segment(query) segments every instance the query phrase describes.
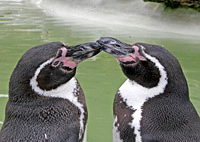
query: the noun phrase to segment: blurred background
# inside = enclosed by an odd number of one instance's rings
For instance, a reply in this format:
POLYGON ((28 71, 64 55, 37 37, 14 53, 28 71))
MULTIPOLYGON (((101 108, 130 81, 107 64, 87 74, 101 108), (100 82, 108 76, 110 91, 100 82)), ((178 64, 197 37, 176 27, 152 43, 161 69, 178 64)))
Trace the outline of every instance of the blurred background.
MULTIPOLYGON (((29 49, 34 46, 55 41, 61 41, 69 45, 73 45, 97 40, 103 36, 112 36, 130 44, 141 42, 162 45, 177 57, 182 67, 189 85, 191 100, 200 115, 200 25, 200 14, 199 10, 182 6, 178 8, 169 8, 166 4, 150 2, 145 2, 142 0, 62 0, 0 0, 0 129, 4 120, 6 103, 8 99, 8 86, 10 76, 20 57, 29 49)), ((84 62, 79 65, 76 76, 80 83, 84 91, 86 98, 89 113, 88 126, 88 142, 112 142, 112 128, 113 120, 112 111, 113 100, 116 92, 126 79, 116 61, 112 56, 103 52, 94 57, 84 62)))

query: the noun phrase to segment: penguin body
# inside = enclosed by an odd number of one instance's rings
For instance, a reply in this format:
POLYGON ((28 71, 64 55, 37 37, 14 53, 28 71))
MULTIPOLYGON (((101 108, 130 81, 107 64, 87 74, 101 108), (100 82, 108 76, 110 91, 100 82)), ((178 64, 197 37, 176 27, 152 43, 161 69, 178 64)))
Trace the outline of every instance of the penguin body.
POLYGON ((137 43, 133 45, 129 45, 113 38, 103 38, 98 41, 106 52, 111 54, 118 60, 123 72, 128 78, 128 79, 119 89, 115 97, 114 104, 114 115, 113 138, 113 142, 173 142, 171 141, 180 142, 198 142, 200 138, 200 119, 194 107, 189 99, 188 86, 180 65, 177 59, 168 51, 160 46, 141 43, 137 43))
POLYGON ((54 42, 34 47, 27 51, 22 57, 18 63, 11 76, 9 86, 9 99, 6 108, 5 120, 0 133, 0 142, 29 141, 44 141, 53 142, 57 141, 60 142, 64 141, 71 142, 79 142, 86 141, 86 130, 85 132, 87 121, 87 109, 84 94, 78 82, 74 77, 78 63, 98 53, 100 51, 96 47, 95 43, 88 43, 70 47, 68 47, 62 43, 58 42, 54 42))

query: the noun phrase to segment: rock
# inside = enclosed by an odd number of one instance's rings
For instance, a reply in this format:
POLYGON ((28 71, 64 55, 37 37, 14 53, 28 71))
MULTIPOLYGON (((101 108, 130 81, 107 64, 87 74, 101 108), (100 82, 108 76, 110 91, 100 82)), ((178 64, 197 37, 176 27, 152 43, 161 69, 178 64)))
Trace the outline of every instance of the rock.
POLYGON ((186 7, 193 8, 199 11, 200 11, 200 0, 144 0, 145 2, 150 1, 148 2, 153 2, 166 3, 164 4, 168 7, 175 8, 182 7, 186 7))

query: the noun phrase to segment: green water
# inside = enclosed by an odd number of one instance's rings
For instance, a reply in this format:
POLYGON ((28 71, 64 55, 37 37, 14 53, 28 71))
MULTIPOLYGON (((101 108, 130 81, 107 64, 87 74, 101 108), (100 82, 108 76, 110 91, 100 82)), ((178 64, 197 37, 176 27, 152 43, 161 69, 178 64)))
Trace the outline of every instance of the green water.
MULTIPOLYGON (((8 88, 9 78, 20 57, 29 49, 34 46, 54 41, 62 41, 69 45, 73 45, 96 40, 103 36, 112 36, 120 39, 128 43, 143 42, 162 45, 174 54, 179 60, 187 79, 190 90, 190 97, 198 112, 200 115, 200 63, 199 65, 200 57, 200 42, 199 37, 184 36, 167 33, 157 33, 159 32, 135 28, 131 29, 127 27, 113 26, 102 25, 98 23, 86 22, 81 18, 79 23, 71 17, 67 17, 64 19, 52 16, 47 12, 28 3, 12 1, 14 2, 0 1, 0 79, 0 94, 8 94, 8 88)), ((79 81, 85 93, 89 113, 88 128, 88 142, 112 142, 112 103, 117 90, 126 79, 115 59, 106 53, 102 52, 94 58, 85 61, 78 66, 76 77, 79 81)), ((4 120, 5 107, 7 100, 7 98, 0 97, 0 121, 4 120)))

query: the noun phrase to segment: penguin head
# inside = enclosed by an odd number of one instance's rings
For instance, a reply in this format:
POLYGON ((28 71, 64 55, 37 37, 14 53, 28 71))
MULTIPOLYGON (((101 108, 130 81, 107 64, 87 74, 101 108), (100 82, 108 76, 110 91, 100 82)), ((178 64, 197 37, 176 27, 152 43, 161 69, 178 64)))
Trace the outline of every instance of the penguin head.
POLYGON ((49 90, 57 88, 59 86, 64 83, 68 81, 75 75, 76 69, 76 68, 78 65, 80 63, 88 58, 89 58, 95 55, 100 52, 100 48, 99 48, 97 43, 85 43, 83 44, 82 44, 74 46, 63 46, 58 49, 55 57, 50 59, 51 60, 50 63, 43 68, 38 75, 38 87, 39 85, 41 89, 49 90))
POLYGON ((38 94, 35 90, 35 88, 39 88, 42 91, 47 91, 55 89, 69 81, 74 76, 76 72, 76 68, 78 64, 86 59, 91 57, 99 53, 101 49, 99 48, 97 43, 86 43, 74 46, 67 46, 59 41, 50 43, 34 47, 28 50, 21 58, 13 72, 10 79, 9 90, 10 97, 13 96, 18 96, 18 94, 23 94, 23 95, 27 94, 26 97, 27 97, 34 93, 30 91, 34 91, 38 94))
MULTIPOLYGON (((171 58, 172 54, 163 48, 159 46, 147 44, 139 43, 133 44, 135 45, 130 45, 122 42, 116 39, 109 37, 102 37, 101 39, 97 41, 101 46, 104 51, 112 55, 116 58, 120 65, 124 74, 131 80, 132 80, 145 87, 150 88, 157 86, 159 82, 162 75, 166 77, 165 66, 169 66, 164 62, 160 62, 160 60, 176 60, 175 57, 171 58), (166 56, 170 56, 171 57, 166 57, 166 56), (164 70, 163 72, 160 70, 164 70)), ((178 61, 173 61, 176 62, 178 61)))

